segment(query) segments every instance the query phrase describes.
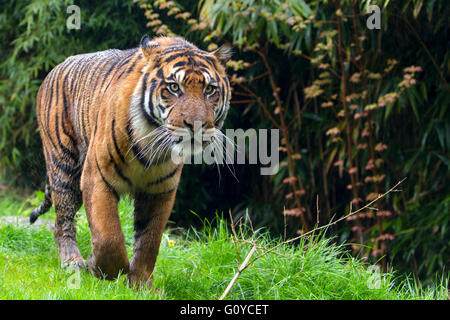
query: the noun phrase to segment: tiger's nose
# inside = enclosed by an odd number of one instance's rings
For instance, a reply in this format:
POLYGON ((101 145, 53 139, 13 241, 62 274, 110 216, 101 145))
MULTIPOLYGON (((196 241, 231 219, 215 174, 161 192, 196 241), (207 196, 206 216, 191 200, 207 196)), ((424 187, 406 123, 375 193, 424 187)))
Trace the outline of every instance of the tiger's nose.
POLYGON ((201 129, 199 128, 205 129, 207 126, 207 121, 187 119, 188 120, 184 119, 183 122, 184 126, 193 133, 199 130, 201 129))

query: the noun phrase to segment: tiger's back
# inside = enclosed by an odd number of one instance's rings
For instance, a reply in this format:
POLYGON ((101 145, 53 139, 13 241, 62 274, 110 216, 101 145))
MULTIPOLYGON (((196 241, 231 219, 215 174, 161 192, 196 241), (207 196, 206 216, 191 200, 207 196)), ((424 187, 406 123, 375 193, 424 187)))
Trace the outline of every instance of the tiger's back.
POLYGON ((37 102, 37 116, 38 122, 45 139, 50 139, 56 147, 73 143, 77 150, 70 151, 86 152, 89 142, 91 131, 94 127, 96 115, 108 89, 113 88, 115 83, 133 72, 142 58, 137 49, 123 50, 111 49, 105 51, 71 56, 52 70, 44 80, 39 90, 37 102), (65 134, 58 138, 57 133, 61 132, 65 134))

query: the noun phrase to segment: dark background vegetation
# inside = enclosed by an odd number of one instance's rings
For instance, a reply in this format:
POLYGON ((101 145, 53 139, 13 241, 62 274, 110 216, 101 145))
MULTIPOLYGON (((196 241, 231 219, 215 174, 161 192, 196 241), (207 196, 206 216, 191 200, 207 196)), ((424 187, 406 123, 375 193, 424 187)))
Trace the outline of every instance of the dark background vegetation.
POLYGON ((450 149, 449 96, 449 8, 445 0, 381 1, 250 0, 156 1, 117 1, 1 0, 0 5, 0 183, 4 192, 20 192, 26 195, 43 188, 45 170, 35 113, 35 96, 41 82, 49 71, 68 56, 111 48, 135 48, 143 34, 156 35, 161 34, 182 36, 203 49, 210 50, 225 42, 233 43, 234 55, 228 69, 233 88, 232 106, 224 128, 279 128, 282 136, 280 172, 273 176, 260 176, 258 165, 233 165, 234 174, 223 165, 220 169, 220 180, 216 166, 191 165, 185 167, 172 219, 178 226, 200 225, 200 217, 214 218, 216 212, 226 215, 231 211, 235 219, 250 217, 255 227, 268 227, 275 235, 287 232, 289 236, 329 222, 347 213, 351 204, 353 210, 361 207, 406 177, 398 192, 391 193, 376 203, 377 210, 365 210, 350 220, 332 227, 327 231, 336 241, 349 243, 349 251, 382 266, 385 270, 392 266, 401 272, 412 273, 424 282, 433 281, 438 276, 448 277, 450 201, 449 184, 450 149), (368 30, 366 8, 371 2, 381 7, 381 29, 368 30), (66 29, 67 6, 77 4, 81 10, 81 30, 66 29))

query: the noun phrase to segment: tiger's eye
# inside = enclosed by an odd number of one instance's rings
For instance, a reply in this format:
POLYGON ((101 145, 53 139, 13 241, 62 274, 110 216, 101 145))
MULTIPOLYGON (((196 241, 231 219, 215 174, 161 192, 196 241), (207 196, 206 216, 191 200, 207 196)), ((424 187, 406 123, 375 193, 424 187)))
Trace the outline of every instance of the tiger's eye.
POLYGON ((176 83, 170 83, 169 85, 169 89, 173 92, 177 92, 179 89, 179 85, 176 83))
POLYGON ((208 85, 207 87, 206 85, 205 92, 207 94, 209 94, 213 92, 214 91, 214 87, 212 85, 208 85))

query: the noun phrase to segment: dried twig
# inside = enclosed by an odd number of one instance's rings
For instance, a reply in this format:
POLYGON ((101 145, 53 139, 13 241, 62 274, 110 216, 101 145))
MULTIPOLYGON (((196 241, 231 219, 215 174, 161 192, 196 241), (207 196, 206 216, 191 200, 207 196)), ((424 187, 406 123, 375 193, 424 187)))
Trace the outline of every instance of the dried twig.
POLYGON ((241 273, 249 266, 249 261, 252 256, 256 250, 257 248, 256 244, 255 246, 254 244, 251 250, 245 259, 243 263, 239 266, 238 270, 223 293, 219 299, 219 300, 223 300, 226 297, 241 273))

